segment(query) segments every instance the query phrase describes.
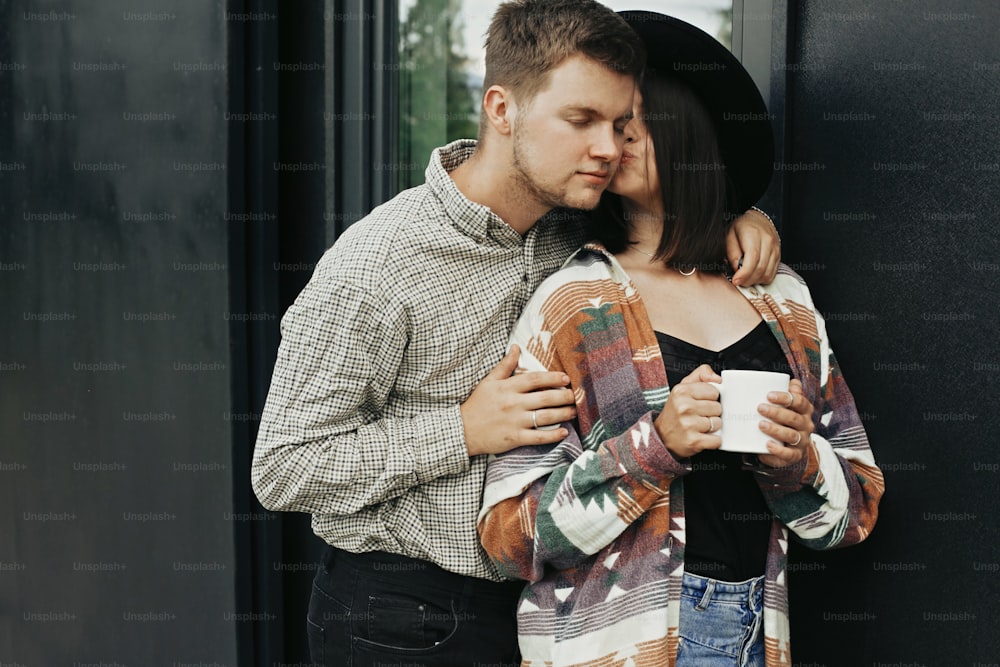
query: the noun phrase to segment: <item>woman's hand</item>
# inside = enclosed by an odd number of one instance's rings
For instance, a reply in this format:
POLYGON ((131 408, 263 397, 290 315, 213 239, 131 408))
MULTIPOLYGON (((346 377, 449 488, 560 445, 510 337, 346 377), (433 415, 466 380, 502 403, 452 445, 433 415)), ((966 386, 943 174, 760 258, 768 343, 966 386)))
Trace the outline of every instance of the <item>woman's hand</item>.
POLYGON ((726 254, 735 272, 732 279, 733 285, 744 286, 770 282, 774 279, 780 259, 780 238, 773 224, 762 214, 754 209, 750 209, 737 218, 731 226, 726 237, 726 254))
POLYGON ((772 438, 767 445, 770 454, 759 454, 760 462, 771 467, 785 467, 799 462, 805 454, 804 449, 810 445, 813 428, 812 414, 814 410, 813 406, 803 394, 801 381, 793 378, 790 382, 788 392, 770 392, 767 396, 769 403, 758 406, 758 412, 772 422, 762 420, 759 429, 772 438))
POLYGON ((706 449, 718 449, 721 445, 721 438, 715 433, 721 426, 721 405, 718 400, 719 392, 710 382, 721 382, 721 377, 715 373, 709 365, 703 363, 678 384, 672 387, 664 408, 653 423, 661 439, 675 458, 684 459, 706 449))

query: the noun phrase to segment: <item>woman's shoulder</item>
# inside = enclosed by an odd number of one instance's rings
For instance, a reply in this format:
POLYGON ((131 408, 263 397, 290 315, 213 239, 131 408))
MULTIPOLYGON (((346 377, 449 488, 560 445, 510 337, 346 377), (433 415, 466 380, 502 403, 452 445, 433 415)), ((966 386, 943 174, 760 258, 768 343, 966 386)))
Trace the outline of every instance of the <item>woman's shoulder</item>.
POLYGON ((793 294, 808 293, 808 287, 804 279, 791 267, 783 262, 779 263, 775 277, 772 282, 761 286, 769 292, 774 293, 783 291, 793 294))
POLYGON ((757 285, 740 289, 747 291, 749 296, 765 294, 780 302, 788 304, 793 303, 815 311, 813 299, 807 283, 795 270, 785 263, 780 263, 775 277, 770 283, 757 285))
POLYGON ((575 251, 566 261, 560 270, 572 267, 589 267, 597 275, 609 275, 616 263, 613 254, 606 249, 602 244, 596 241, 592 241, 584 244, 575 251))
POLYGON ((586 244, 573 253, 563 266, 542 282, 528 301, 512 331, 511 340, 521 345, 522 352, 521 365, 526 368, 550 368, 549 361, 545 355, 562 346, 575 347, 581 334, 580 323, 628 301, 630 292, 627 282, 622 282, 619 274, 623 273, 613 256, 598 244, 586 244))
POLYGON ((617 278, 616 264, 612 254, 595 241, 584 245, 577 249, 563 264, 559 269, 543 281, 542 285, 550 290, 563 285, 578 283, 583 284, 617 278))
POLYGON ((585 306, 594 305, 596 301, 603 301, 609 299, 609 287, 612 295, 628 284, 627 279, 611 253, 598 243, 588 243, 575 251, 560 268, 543 281, 529 301, 528 308, 539 310, 557 307, 561 310, 576 309, 585 306))

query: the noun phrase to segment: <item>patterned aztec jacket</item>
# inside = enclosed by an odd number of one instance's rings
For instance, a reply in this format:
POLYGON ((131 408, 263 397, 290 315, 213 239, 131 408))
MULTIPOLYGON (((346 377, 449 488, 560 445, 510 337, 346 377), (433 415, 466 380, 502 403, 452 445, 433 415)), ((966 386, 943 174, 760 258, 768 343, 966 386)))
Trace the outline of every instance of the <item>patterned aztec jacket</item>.
MULTIPOLYGON (((578 416, 565 440, 555 445, 521 447, 490 460, 478 526, 485 550, 504 575, 529 581, 518 606, 519 640, 525 667, 673 666, 677 651, 681 581, 684 567, 685 524, 683 480, 691 465, 670 455, 652 424, 670 394, 662 358, 642 300, 622 267, 600 244, 587 244, 539 287, 514 329, 511 340, 522 348, 521 370, 558 370, 570 375, 578 416)), ((863 541, 874 525, 884 485, 853 400, 828 343, 825 326, 802 279, 784 264, 772 284, 740 289, 770 327, 814 407, 814 433, 801 463, 781 469, 748 463, 775 518, 770 534, 764 586, 764 630, 767 667, 791 666, 786 580, 788 534, 814 550, 842 547, 863 541)))

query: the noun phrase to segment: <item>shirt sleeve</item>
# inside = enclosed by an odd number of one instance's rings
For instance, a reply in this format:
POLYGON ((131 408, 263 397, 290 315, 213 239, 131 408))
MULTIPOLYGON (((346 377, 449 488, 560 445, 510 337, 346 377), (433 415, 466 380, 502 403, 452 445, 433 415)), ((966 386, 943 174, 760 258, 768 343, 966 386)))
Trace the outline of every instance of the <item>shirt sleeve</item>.
POLYGON ((755 472, 764 496, 776 518, 788 526, 796 540, 813 549, 830 549, 852 545, 866 539, 877 519, 879 502, 884 491, 884 478, 877 465, 852 395, 841 373, 839 365, 828 341, 823 317, 813 310, 819 354, 811 366, 819 382, 814 403, 814 432, 799 464, 783 468, 756 467, 755 472))
MULTIPOLYGON (((655 504, 668 498, 670 483, 690 469, 672 457, 653 425, 656 414, 648 411, 619 435, 603 439, 596 446, 584 447, 574 421, 561 424, 570 432, 567 438, 555 445, 522 447, 491 457, 487 470, 483 506, 477 523, 486 554, 506 577, 535 581, 542 578, 547 566, 562 569, 573 567, 611 543, 655 504)), ((521 370, 547 370, 567 372, 580 410, 587 409, 579 386, 573 386, 580 378, 579 370, 561 362, 557 352, 543 363, 529 353, 540 334, 531 323, 540 321, 537 303, 529 303, 510 340, 522 348, 521 370)), ((571 344, 555 334, 553 345, 571 344)))
POLYGON ((670 482, 690 470, 673 458, 658 437, 651 423, 656 416, 647 412, 636 424, 620 435, 605 441, 595 450, 583 450, 575 428, 566 422, 571 434, 560 444, 546 447, 524 447, 496 456, 488 466, 483 508, 479 516, 478 527, 485 551, 501 573, 510 578, 539 581, 548 566, 563 570, 574 567, 612 542, 657 502, 668 499, 670 482))
POLYGON ((256 442, 251 473, 253 489, 267 509, 339 514, 351 514, 366 506, 383 503, 430 479, 466 471, 470 467, 458 404, 402 418, 385 416, 384 409, 402 362, 407 339, 404 309, 348 280, 330 276, 320 268, 333 259, 329 252, 308 284, 281 320, 282 338, 256 442))

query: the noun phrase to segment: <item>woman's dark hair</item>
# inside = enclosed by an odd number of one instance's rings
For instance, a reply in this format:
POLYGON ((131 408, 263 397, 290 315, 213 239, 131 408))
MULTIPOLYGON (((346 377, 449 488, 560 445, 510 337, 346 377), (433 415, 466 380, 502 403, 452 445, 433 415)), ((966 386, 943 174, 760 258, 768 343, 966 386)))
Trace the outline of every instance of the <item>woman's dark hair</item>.
MULTIPOLYGON (((655 256, 670 266, 681 268, 696 266, 704 270, 722 271, 725 267, 725 234, 733 218, 732 188, 726 172, 713 123, 706 109, 689 87, 672 75, 647 69, 640 84, 643 101, 641 113, 653 146, 665 217, 663 232, 655 256)), ((614 254, 628 248, 628 221, 619 196, 606 191, 599 206, 591 215, 591 235, 614 254)))

